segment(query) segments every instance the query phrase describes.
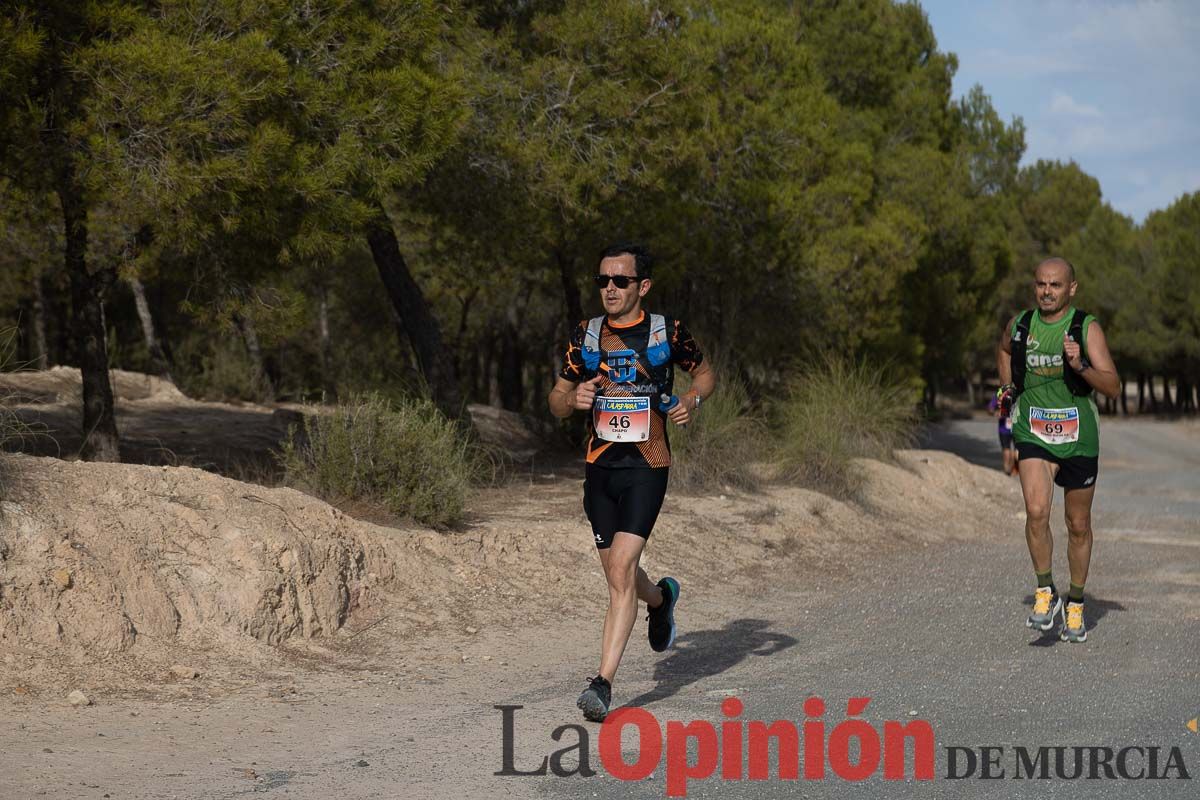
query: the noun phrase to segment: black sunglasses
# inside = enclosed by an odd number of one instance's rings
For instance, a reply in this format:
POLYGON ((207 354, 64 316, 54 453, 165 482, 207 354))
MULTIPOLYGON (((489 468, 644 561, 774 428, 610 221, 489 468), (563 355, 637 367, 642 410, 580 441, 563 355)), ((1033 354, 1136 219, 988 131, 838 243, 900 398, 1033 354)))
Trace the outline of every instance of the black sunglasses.
POLYGON ((620 289, 625 289, 629 286, 631 282, 640 282, 644 278, 619 275, 611 275, 597 274, 594 278, 596 285, 601 288, 606 288, 610 280, 620 289))

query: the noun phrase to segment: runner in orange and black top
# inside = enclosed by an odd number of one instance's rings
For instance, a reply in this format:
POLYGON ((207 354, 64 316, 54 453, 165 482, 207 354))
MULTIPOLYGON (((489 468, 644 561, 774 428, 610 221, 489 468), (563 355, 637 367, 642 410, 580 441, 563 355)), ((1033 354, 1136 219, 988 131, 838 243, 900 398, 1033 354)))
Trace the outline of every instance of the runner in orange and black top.
POLYGON ((589 413, 591 425, 584 488, 584 506, 607 580, 610 600, 604 625, 600 671, 577 701, 588 720, 603 721, 611 702, 611 684, 635 621, 639 598, 649 606, 649 642, 655 651, 667 650, 675 638, 674 608, 679 596, 679 582, 667 576, 654 585, 638 563, 664 499, 671 457, 666 422, 683 425, 693 421, 702 401, 715 389, 715 376, 683 322, 642 310, 642 299, 651 288, 651 257, 640 245, 616 245, 603 252, 596 278, 606 315, 581 322, 572 335, 562 369, 548 399, 552 414, 565 418, 578 409, 589 413), (692 374, 692 389, 676 398, 673 388, 675 364, 692 374))

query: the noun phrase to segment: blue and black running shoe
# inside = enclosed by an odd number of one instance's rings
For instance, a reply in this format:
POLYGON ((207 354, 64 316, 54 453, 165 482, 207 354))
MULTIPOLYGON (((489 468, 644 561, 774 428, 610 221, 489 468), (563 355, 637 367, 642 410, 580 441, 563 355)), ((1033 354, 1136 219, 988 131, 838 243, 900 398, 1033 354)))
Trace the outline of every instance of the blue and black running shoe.
POLYGON ((676 633, 673 611, 680 594, 680 587, 678 581, 671 577, 667 577, 660 580, 657 585, 662 589, 663 601, 658 607, 649 609, 648 639, 651 647, 655 652, 662 652, 670 648, 674 641, 676 633))

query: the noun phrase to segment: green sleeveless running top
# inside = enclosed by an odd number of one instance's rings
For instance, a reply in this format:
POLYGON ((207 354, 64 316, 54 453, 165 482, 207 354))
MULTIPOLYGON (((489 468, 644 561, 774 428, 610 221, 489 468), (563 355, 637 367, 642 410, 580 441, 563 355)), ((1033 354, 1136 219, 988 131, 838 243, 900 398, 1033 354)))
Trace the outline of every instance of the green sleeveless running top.
MULTIPOLYGON (((1024 390, 1019 397, 1013 413, 1013 436, 1015 441, 1035 444, 1058 458, 1069 458, 1077 456, 1099 456, 1098 413, 1092 396, 1073 396, 1063 378, 1063 338, 1069 327, 1074 311, 1074 307, 1068 307, 1060 320, 1052 324, 1043 322, 1038 310, 1031 317, 1026 356, 1026 373, 1024 390)), ((1083 348, 1086 355, 1088 327, 1095 317, 1088 315, 1083 322, 1083 348)), ((1010 337, 1015 331, 1018 314, 1010 331, 1010 337)))

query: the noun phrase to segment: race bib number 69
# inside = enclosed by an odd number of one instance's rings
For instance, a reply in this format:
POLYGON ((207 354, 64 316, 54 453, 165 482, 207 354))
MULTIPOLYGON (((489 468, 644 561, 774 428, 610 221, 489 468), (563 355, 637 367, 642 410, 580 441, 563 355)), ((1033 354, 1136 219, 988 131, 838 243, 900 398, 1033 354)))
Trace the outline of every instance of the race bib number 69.
POLYGON ((597 435, 603 440, 615 442, 636 442, 645 441, 649 438, 650 422, 650 399, 646 397, 634 397, 624 398, 597 396, 593 406, 593 422, 597 435))
POLYGON ((1079 412, 1077 407, 1051 409, 1035 407, 1029 407, 1029 420, 1031 432, 1039 439, 1049 444, 1061 444, 1079 441, 1079 412))

